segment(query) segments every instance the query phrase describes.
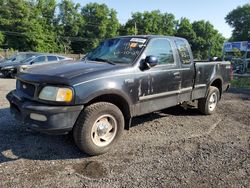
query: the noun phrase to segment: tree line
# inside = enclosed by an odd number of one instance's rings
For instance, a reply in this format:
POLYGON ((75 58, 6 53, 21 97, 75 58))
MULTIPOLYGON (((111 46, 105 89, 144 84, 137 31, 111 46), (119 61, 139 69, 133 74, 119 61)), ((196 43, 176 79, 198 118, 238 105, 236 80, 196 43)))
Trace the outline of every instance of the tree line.
MULTIPOLYGON (((192 23, 186 18, 176 19, 174 15, 170 13, 163 13, 157 10, 149 12, 137 12, 133 13, 130 19, 124 24, 119 23, 116 10, 109 8, 106 4, 90 3, 83 6, 70 0, 61 0, 58 4, 56 0, 0 0, 0 48, 10 48, 21 51, 57 52, 78 53, 86 53, 97 46, 104 39, 122 35, 147 34, 167 35, 183 37, 189 40, 193 50, 195 58, 200 59, 205 59, 210 54, 217 57, 221 56, 222 50, 222 45, 225 39, 214 27, 210 22, 202 20, 196 21, 192 23)), ((227 21, 231 25, 233 24, 229 21, 233 19, 228 16, 227 21)))

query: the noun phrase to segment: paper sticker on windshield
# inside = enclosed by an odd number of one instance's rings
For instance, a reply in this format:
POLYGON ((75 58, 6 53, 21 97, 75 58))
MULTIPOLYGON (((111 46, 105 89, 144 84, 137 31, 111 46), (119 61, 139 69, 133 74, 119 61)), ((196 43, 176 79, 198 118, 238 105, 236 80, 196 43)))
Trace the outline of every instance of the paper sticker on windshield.
POLYGON ((130 48, 136 48, 138 44, 139 43, 133 42, 130 44, 130 48))
POLYGON ((143 43, 143 45, 146 41, 146 39, 140 38, 133 38, 129 41, 132 42, 143 43))

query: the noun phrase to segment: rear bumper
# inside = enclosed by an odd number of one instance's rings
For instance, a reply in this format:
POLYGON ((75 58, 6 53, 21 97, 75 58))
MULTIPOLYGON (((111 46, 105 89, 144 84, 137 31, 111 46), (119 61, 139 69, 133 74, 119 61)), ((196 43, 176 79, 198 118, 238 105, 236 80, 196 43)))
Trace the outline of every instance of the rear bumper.
POLYGON ((75 106, 57 106, 47 105, 31 101, 24 99, 17 95, 16 91, 11 91, 6 97, 10 103, 10 110, 12 115, 17 119, 27 124, 30 129, 41 132, 49 134, 65 134, 71 131, 78 117, 84 106, 83 105, 75 106))

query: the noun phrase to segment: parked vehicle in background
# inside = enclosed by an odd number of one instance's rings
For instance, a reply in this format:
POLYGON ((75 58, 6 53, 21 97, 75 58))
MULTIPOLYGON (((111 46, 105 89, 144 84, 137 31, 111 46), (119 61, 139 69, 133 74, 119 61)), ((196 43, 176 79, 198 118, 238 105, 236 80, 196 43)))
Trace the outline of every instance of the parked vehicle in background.
POLYGON ((22 61, 35 55, 37 53, 31 52, 19 52, 9 57, 2 60, 1 63, 5 63, 18 62, 22 61))
MULTIPOLYGON (((72 60, 72 58, 70 58, 58 55, 51 54, 35 53, 27 53, 25 56, 26 57, 28 58, 23 58, 17 59, 17 57, 14 58, 15 60, 12 59, 11 61, 3 63, 0 66, 0 71, 4 76, 5 77, 15 77, 19 69, 25 69, 31 66, 48 63, 57 62, 65 60, 72 60), (23 60, 20 60, 21 59, 23 60)), ((23 55, 24 57, 24 53, 23 55)))
POLYGON ((7 95, 11 110, 15 115, 28 124, 31 129, 46 133, 63 134, 73 131, 73 135, 76 145, 83 151, 91 155, 96 155, 104 153, 111 149, 121 136, 124 129, 129 129, 133 117, 138 116, 181 104, 196 100, 198 101, 198 109, 204 114, 208 115, 214 113, 217 105, 224 91, 230 87, 231 67, 230 62, 195 62, 188 42, 182 38, 158 36, 125 36, 106 40, 98 47, 87 55, 82 62, 54 64, 49 66, 41 66, 37 69, 32 67, 17 76, 17 88, 7 95))
POLYGON ((234 73, 239 74, 243 74, 250 73, 250 59, 234 58, 231 60, 234 73))
POLYGON ((15 54, 7 58, 6 58, 0 62, 0 73, 1 73, 5 76, 3 77, 11 77, 11 72, 9 73, 6 71, 9 69, 5 69, 7 70, 3 72, 1 70, 3 67, 11 68, 16 65, 25 60, 37 54, 38 53, 30 52, 19 52, 15 54))

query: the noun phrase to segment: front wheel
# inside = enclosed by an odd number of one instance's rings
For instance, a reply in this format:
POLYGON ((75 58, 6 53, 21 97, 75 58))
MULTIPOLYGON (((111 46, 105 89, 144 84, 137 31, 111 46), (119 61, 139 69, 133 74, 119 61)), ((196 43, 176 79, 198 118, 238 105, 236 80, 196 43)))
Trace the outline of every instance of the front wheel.
POLYGON ((116 142, 120 139, 124 128, 124 117, 122 113, 118 107, 113 104, 105 102, 98 102, 87 107, 81 113, 73 129, 73 135, 75 142, 79 149, 86 153, 90 155, 99 155, 105 153, 112 148, 116 142))
POLYGON ((199 99, 198 102, 198 107, 199 111, 206 115, 210 115, 214 113, 220 98, 220 93, 217 87, 211 86, 209 88, 208 94, 206 98, 199 99))

